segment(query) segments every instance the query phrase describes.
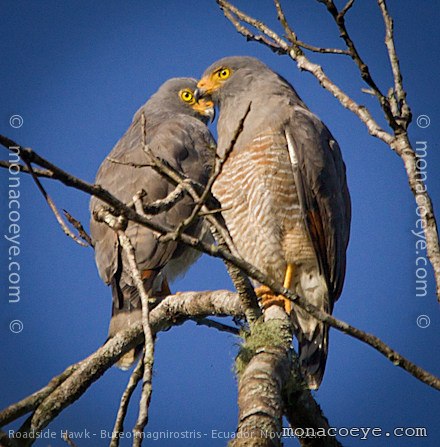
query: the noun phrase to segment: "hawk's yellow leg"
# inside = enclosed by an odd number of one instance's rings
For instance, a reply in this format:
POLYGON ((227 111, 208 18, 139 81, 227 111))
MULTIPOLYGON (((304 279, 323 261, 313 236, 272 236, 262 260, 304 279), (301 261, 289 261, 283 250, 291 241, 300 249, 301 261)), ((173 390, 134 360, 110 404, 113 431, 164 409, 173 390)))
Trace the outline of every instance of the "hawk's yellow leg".
MULTIPOLYGON (((294 264, 293 264, 288 263, 286 271, 283 285, 285 289, 290 289, 293 277, 294 269, 294 264)), ((283 297, 284 299, 284 307, 287 314, 290 315, 292 309, 292 305, 291 301, 287 298, 283 297)))
MULTIPOLYGON (((261 298, 262 307, 265 309, 273 305, 277 305, 284 308, 287 314, 290 315, 292 308, 292 304, 290 300, 281 295, 275 295, 269 287, 263 285, 255 289, 257 297, 261 298)), ((288 289, 291 287, 292 280, 294 271, 294 264, 288 264, 285 275, 283 286, 288 289)))

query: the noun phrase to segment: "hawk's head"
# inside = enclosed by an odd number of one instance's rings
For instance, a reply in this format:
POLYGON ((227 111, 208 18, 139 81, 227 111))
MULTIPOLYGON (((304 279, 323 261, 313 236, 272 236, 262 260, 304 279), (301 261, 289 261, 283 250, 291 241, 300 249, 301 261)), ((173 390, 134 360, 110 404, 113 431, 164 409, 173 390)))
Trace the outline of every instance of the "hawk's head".
POLYGON ((198 82, 192 78, 172 78, 164 83, 148 102, 148 107, 153 111, 180 113, 191 115, 205 122, 214 120, 214 106, 213 102, 207 94, 202 98, 196 98, 194 94, 198 82))
POLYGON ((247 89, 252 81, 261 74, 267 71, 268 67, 262 62, 255 58, 246 56, 234 56, 223 58, 214 63, 205 71, 197 85, 197 89, 195 92, 196 99, 200 99, 211 96, 215 103, 219 102, 221 98, 230 95, 235 95, 241 90, 247 89))

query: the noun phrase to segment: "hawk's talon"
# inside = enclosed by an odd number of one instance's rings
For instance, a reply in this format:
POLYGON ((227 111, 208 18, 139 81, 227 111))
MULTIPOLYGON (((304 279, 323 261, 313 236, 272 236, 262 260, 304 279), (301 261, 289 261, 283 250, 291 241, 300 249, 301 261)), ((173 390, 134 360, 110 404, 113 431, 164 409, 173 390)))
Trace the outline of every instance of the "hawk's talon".
POLYGON ((260 286, 254 290, 256 295, 258 298, 262 298, 264 296, 262 295, 270 294, 268 295, 273 295, 273 293, 269 287, 264 285, 262 285, 260 286))
POLYGON ((255 292, 258 298, 260 298, 261 306, 264 310, 268 308, 273 305, 276 305, 283 308, 289 316, 291 312, 291 304, 290 300, 282 295, 275 295, 271 289, 267 286, 263 285, 255 289, 255 292))

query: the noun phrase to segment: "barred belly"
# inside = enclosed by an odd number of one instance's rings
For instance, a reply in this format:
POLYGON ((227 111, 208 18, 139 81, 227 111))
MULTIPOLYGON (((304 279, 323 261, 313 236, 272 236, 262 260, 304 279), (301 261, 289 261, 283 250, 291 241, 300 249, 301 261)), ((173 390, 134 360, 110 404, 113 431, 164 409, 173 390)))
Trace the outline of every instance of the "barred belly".
POLYGON ((240 255, 274 280, 283 281, 287 263, 308 264, 316 261, 313 247, 305 227, 294 179, 293 170, 284 135, 271 132, 264 132, 256 137, 250 144, 243 148, 235 148, 225 163, 221 174, 214 185, 213 191, 224 209, 223 213, 229 232, 240 255))

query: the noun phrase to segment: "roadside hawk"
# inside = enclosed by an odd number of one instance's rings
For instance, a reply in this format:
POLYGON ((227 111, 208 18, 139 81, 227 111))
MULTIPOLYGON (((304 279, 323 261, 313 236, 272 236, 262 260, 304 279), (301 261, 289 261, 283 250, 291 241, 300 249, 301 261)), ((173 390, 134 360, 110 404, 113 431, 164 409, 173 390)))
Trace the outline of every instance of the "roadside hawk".
MULTIPOLYGON (((210 95, 220 111, 218 123, 218 155, 223 156, 232 139, 240 121, 251 104, 243 129, 213 188, 213 192, 224 210, 222 214, 237 250, 243 258, 271 278, 326 312, 331 313, 335 302, 341 294, 346 268, 346 251, 349 238, 351 214, 350 198, 346 181, 345 167, 338 144, 328 129, 307 107, 290 84, 259 60, 249 57, 226 57, 212 64, 205 72, 198 84, 196 99, 210 95)), ((257 284, 256 293, 262 298, 263 306, 280 303, 291 316, 295 333, 298 340, 300 364, 310 388, 317 389, 322 381, 328 350, 328 327, 298 307, 282 297, 276 297, 267 287, 257 284)))
MULTIPOLYGON (((213 119, 213 102, 203 99, 196 101, 193 95, 197 80, 190 78, 176 78, 166 81, 153 96, 137 111, 129 128, 100 166, 96 179, 97 183, 125 203, 131 202, 135 194, 143 190, 147 193, 145 203, 165 198, 176 187, 148 165, 148 158, 144 151, 144 144, 150 149, 151 153, 194 181, 204 185, 208 180, 215 158, 215 142, 206 125, 207 119, 213 119)), ((91 198, 90 208, 92 215, 90 227, 95 250, 95 259, 101 279, 112 288, 113 305, 109 331, 109 337, 141 320, 141 303, 139 295, 134 285, 126 257, 119 244, 117 234, 105 224, 97 222, 92 213, 104 204, 99 199, 91 198)), ((160 242, 152 231, 130 221, 126 231, 135 250, 137 264, 142 276, 149 297, 169 294, 168 281, 185 272, 199 256, 198 252, 176 241, 160 242)), ((151 217, 151 221, 173 229, 192 213, 193 201, 186 196, 167 211, 151 217)), ((208 230, 199 219, 186 232, 205 240, 210 237, 208 230)), ((119 368, 126 369, 134 362, 141 346, 132 352, 127 353, 118 363, 119 368)))

